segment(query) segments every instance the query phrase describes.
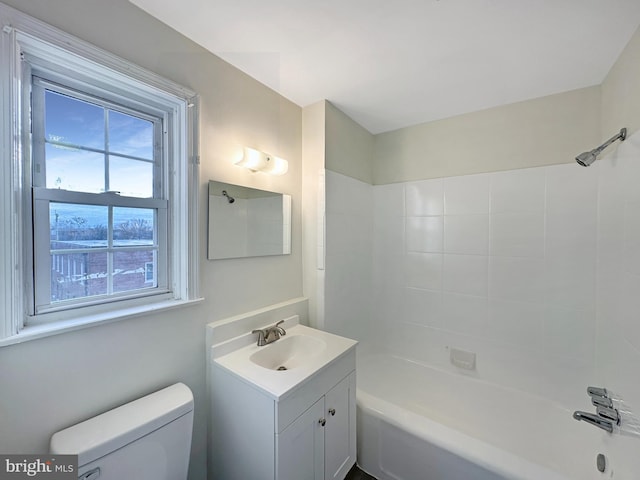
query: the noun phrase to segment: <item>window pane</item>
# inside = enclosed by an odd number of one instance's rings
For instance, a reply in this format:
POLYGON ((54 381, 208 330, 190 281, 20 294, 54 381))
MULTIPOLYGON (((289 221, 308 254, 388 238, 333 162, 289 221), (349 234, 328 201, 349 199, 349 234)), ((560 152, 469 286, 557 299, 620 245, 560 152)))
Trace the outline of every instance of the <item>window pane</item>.
POLYGON ((149 162, 129 159, 112 155, 109 157, 110 189, 120 192, 124 196, 128 196, 142 198, 153 198, 153 164, 149 162))
POLYGON ((109 152, 116 153, 152 160, 153 158, 153 123, 133 116, 110 110, 108 111, 109 123, 109 152))
POLYGON ((105 191, 104 182, 104 158, 102 154, 80 150, 74 150, 64 147, 46 144, 46 188, 92 193, 100 193, 105 191))
POLYGON ((50 225, 50 250, 98 248, 107 246, 108 224, 108 207, 102 206, 87 205, 51 202, 49 211, 50 225))
POLYGON ((90 103, 48 90, 45 90, 45 139, 50 142, 58 142, 99 149, 105 149, 104 132, 104 108, 90 103))
POLYGON ((114 292, 121 292, 153 287, 157 286, 154 278, 151 283, 148 281, 149 273, 149 269, 153 275, 155 265, 154 250, 137 250, 135 251, 122 251, 114 253, 114 264, 113 287, 114 292))
POLYGON ((155 227, 154 223, 155 217, 155 209, 150 209, 134 208, 114 207, 113 214, 114 235, 113 242, 113 246, 127 246, 154 245, 154 235, 155 227))
POLYGON ((53 303, 61 301, 106 294, 108 282, 107 267, 107 252, 89 252, 88 253, 56 254, 51 254, 51 302, 53 303))

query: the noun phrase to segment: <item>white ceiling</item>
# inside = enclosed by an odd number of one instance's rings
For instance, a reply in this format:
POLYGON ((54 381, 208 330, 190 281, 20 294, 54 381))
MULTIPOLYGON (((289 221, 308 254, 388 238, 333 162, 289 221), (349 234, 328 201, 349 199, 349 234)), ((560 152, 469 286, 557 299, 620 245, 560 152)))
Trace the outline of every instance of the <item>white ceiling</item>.
POLYGON ((640 0, 179 0, 129 0, 149 13, 302 107, 326 98, 373 134, 428 121, 601 83, 605 76, 640 23, 640 0))

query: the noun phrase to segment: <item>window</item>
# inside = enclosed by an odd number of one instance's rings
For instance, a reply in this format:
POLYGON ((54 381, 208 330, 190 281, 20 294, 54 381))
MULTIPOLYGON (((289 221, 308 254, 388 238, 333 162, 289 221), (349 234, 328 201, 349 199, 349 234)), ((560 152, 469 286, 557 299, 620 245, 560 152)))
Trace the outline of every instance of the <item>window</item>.
POLYGON ((33 207, 34 229, 34 314, 95 302, 111 301, 132 296, 164 293, 168 292, 167 251, 167 215, 168 197, 163 179, 162 117, 125 105, 126 98, 117 99, 122 103, 111 102, 32 75, 31 105, 33 207), (159 283, 150 281, 147 270, 161 272, 159 283))
POLYGON ((196 148, 197 102, 193 92, 61 32, 0 4, 0 20, 9 15, 13 21, 1 33, 10 39, 0 51, 2 98, 3 112, 0 118, 1 152, 12 161, 2 167, 0 183, 0 224, 11 232, 9 248, 0 249, 0 273, 10 286, 0 290, 0 301, 6 321, 0 320, 0 341, 38 330, 55 330, 183 303, 197 299, 197 163, 196 148))

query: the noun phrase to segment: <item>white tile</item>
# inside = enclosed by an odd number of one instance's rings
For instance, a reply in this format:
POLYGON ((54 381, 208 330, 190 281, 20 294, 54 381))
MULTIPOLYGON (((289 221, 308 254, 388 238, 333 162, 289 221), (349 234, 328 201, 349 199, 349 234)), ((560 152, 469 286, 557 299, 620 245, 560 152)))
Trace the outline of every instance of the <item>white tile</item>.
POLYGON ((544 213, 505 213, 491 215, 491 242, 490 251, 491 255, 504 256, 530 257, 541 258, 544 256, 544 236, 545 230, 544 213))
POLYGON ((479 255, 460 255, 444 254, 443 282, 443 291, 479 296, 487 296, 488 276, 488 257, 479 255))
POLYGON ((485 214, 489 214, 489 194, 490 176, 486 174, 474 175, 444 178, 445 215, 485 214))
POLYGON ((534 212, 539 213, 544 211, 545 197, 545 172, 544 168, 530 168, 526 169, 494 173, 491 176, 491 193, 490 197, 491 201, 490 205, 491 213, 497 213, 534 212))
POLYGON ((603 352, 598 358, 598 379, 616 393, 624 397, 625 402, 631 406, 640 405, 640 384, 637 380, 637 375, 632 374, 636 372, 636 366, 640 364, 640 350, 636 349, 632 345, 619 335, 617 331, 612 329, 598 332, 598 350, 603 352))
POLYGON ((373 198, 373 187, 369 184, 335 172, 326 170, 326 212, 330 213, 334 212, 339 213, 362 214, 370 215, 373 198))
POLYGON ((544 260, 538 259, 507 257, 490 257, 489 276, 489 295, 491 299, 497 299, 535 303, 540 303, 544 302, 546 288, 545 265, 544 260))
POLYGON ((361 252, 364 248, 371 249, 373 244, 373 233, 369 218, 358 215, 350 214, 328 213, 326 220, 326 249, 328 253, 341 253, 352 252, 356 253, 361 252))
POLYGON ((594 379, 594 367, 593 358, 580 358, 546 352, 539 360, 538 370, 544 375, 544 382, 538 394, 544 398, 548 396, 548 392, 554 392, 554 401, 563 406, 569 411, 574 411, 576 405, 588 406, 588 399, 585 405, 585 385, 601 384, 594 379))
POLYGON ((597 202, 597 169, 581 167, 574 162, 570 164, 565 164, 546 167, 546 209, 551 214, 585 212, 591 212, 596 210, 597 202))
POLYGON ((442 324, 442 292, 436 291, 412 288, 406 288, 404 291, 404 300, 405 312, 404 317, 405 321, 427 326, 440 327, 442 324))
POLYGON ((488 381, 542 396, 548 396, 548 391, 556 391, 549 388, 545 360, 545 355, 537 351, 495 341, 487 341, 485 349, 482 353, 482 365, 488 381))
MULTIPOLYGON (((374 286, 373 289, 372 315, 376 323, 377 328, 384 329, 399 324, 403 319, 405 306, 404 289, 399 283, 385 285, 384 287, 374 286)), ((380 332, 382 335, 384 338, 384 332, 380 332)))
POLYGON ((405 204, 407 216, 418 216, 441 215, 444 213, 443 207, 444 203, 443 188, 443 179, 433 179, 414 182, 410 182, 405 185, 405 204))
POLYGON ((407 251, 412 252, 443 252, 443 216, 433 216, 431 217, 406 217, 406 227, 407 251))
POLYGON ((625 200, 622 186, 623 180, 621 173, 621 169, 615 167, 608 162, 604 161, 599 163, 601 173, 599 177, 597 239, 599 254, 601 258, 602 253, 621 252, 624 248, 624 234, 625 200))
POLYGON ((402 323, 392 331, 392 337, 391 352, 401 357, 433 364, 436 357, 436 349, 424 348, 432 343, 431 336, 434 331, 429 327, 427 327, 413 323, 402 323))
POLYGON ((545 238, 545 255, 550 258, 580 255, 586 260, 594 258, 596 253, 597 243, 597 232, 598 228, 596 211, 590 211, 588 212, 581 212, 549 213, 546 215, 545 238))
POLYGON ((488 254, 489 233, 489 215, 448 215, 444 217, 444 253, 484 255, 488 254))
POLYGON ((426 253, 407 253, 405 257, 405 285, 409 287, 413 287, 440 291, 442 287, 442 254, 426 253))
POLYGON ((548 307, 545 316, 545 345, 548 352, 563 356, 579 358, 593 363, 595 353, 595 314, 593 310, 584 310, 564 309, 556 307, 548 307))
POLYGON ((543 333, 545 306, 541 304, 508 301, 496 299, 489 299, 489 307, 488 334, 490 338, 528 348, 543 349, 543 333))
POLYGON ((446 292, 443 295, 443 328, 456 332, 477 336, 485 335, 486 330, 488 313, 487 300, 486 298, 446 292))
POLYGON ((373 192, 372 196, 374 217, 382 219, 395 216, 404 216, 405 212, 404 201, 405 203, 404 183, 395 183, 397 184, 379 185, 373 186, 373 192))
POLYGON ((372 264, 373 283, 379 285, 405 285, 405 270, 404 263, 405 261, 403 253, 388 253, 380 254, 374 251, 376 255, 376 261, 372 264))
POLYGON ((640 306, 640 276, 630 273, 625 272, 621 274, 623 280, 619 297, 622 306, 620 313, 616 321, 617 330, 622 338, 624 338, 640 352, 640 322, 639 318, 640 306))
POLYGON ((400 253, 404 253, 405 218, 398 216, 388 217, 385 222, 375 221, 373 229, 373 246, 376 257, 383 254, 400 253))
POLYGON ((626 202, 624 209, 624 254, 626 265, 626 270, 637 275, 640 275, 640 202, 626 202))
POLYGON ((570 309, 594 308, 596 295, 597 239, 597 218, 594 212, 571 212, 548 214, 546 221, 545 268, 547 277, 546 294, 546 300, 550 305, 570 309))
POLYGON ((596 308, 596 258, 585 258, 581 255, 559 255, 547 258, 545 267, 547 280, 546 291, 546 300, 549 305, 570 309, 596 308))

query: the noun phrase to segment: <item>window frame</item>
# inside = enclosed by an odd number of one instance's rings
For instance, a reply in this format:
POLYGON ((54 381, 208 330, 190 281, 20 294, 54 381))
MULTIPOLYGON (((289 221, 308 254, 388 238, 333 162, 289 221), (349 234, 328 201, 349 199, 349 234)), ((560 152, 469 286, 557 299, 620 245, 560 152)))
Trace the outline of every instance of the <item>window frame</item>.
POLYGON ((195 92, 74 37, 5 5, 0 4, 0 108, 0 155, 7 159, 0 167, 0 227, 11 235, 0 247, 0 272, 5 284, 0 289, 0 346, 96 324, 120 319, 200 301, 198 287, 198 197, 199 175, 198 136, 198 98, 195 92), (32 203, 42 192, 31 195, 30 130, 24 123, 29 114, 31 92, 26 96, 32 73, 46 76, 46 80, 64 84, 70 78, 89 93, 107 91, 112 97, 127 96, 134 104, 147 105, 165 112, 163 139, 165 150, 174 160, 163 173, 169 198, 168 210, 167 293, 39 314, 29 309, 29 292, 33 291, 33 262, 29 246, 33 233, 29 219, 32 203))
MULTIPOLYGON (((164 172, 169 162, 163 139, 162 127, 168 120, 166 113, 153 109, 140 110, 128 105, 128 98, 110 96, 108 92, 100 91, 101 97, 79 90, 72 78, 67 78, 64 85, 47 79, 46 73, 34 71, 30 66, 24 70, 30 75, 31 91, 25 89, 25 95, 31 95, 30 117, 25 119, 25 128, 31 118, 32 174, 32 201, 34 241, 27 244, 29 255, 33 257, 35 278, 33 288, 28 291, 29 299, 27 308, 32 324, 47 322, 44 313, 85 307, 104 302, 113 302, 145 296, 162 295, 168 299, 170 273, 168 267, 168 197, 164 172), (51 91, 127 114, 141 116, 154 124, 154 165, 153 198, 128 197, 108 192, 92 193, 46 188, 46 173, 44 101, 46 91, 51 91), (51 303, 51 279, 49 234, 50 230, 49 205, 55 202, 114 207, 127 207, 152 209, 157 212, 154 236, 157 240, 152 247, 158 263, 158 286, 151 289, 148 285, 138 290, 85 297, 51 303)), ((110 244, 100 249, 92 249, 92 254, 101 251, 112 254, 121 249, 110 244)), ((106 158, 110 157, 108 151, 101 152, 106 158)))

